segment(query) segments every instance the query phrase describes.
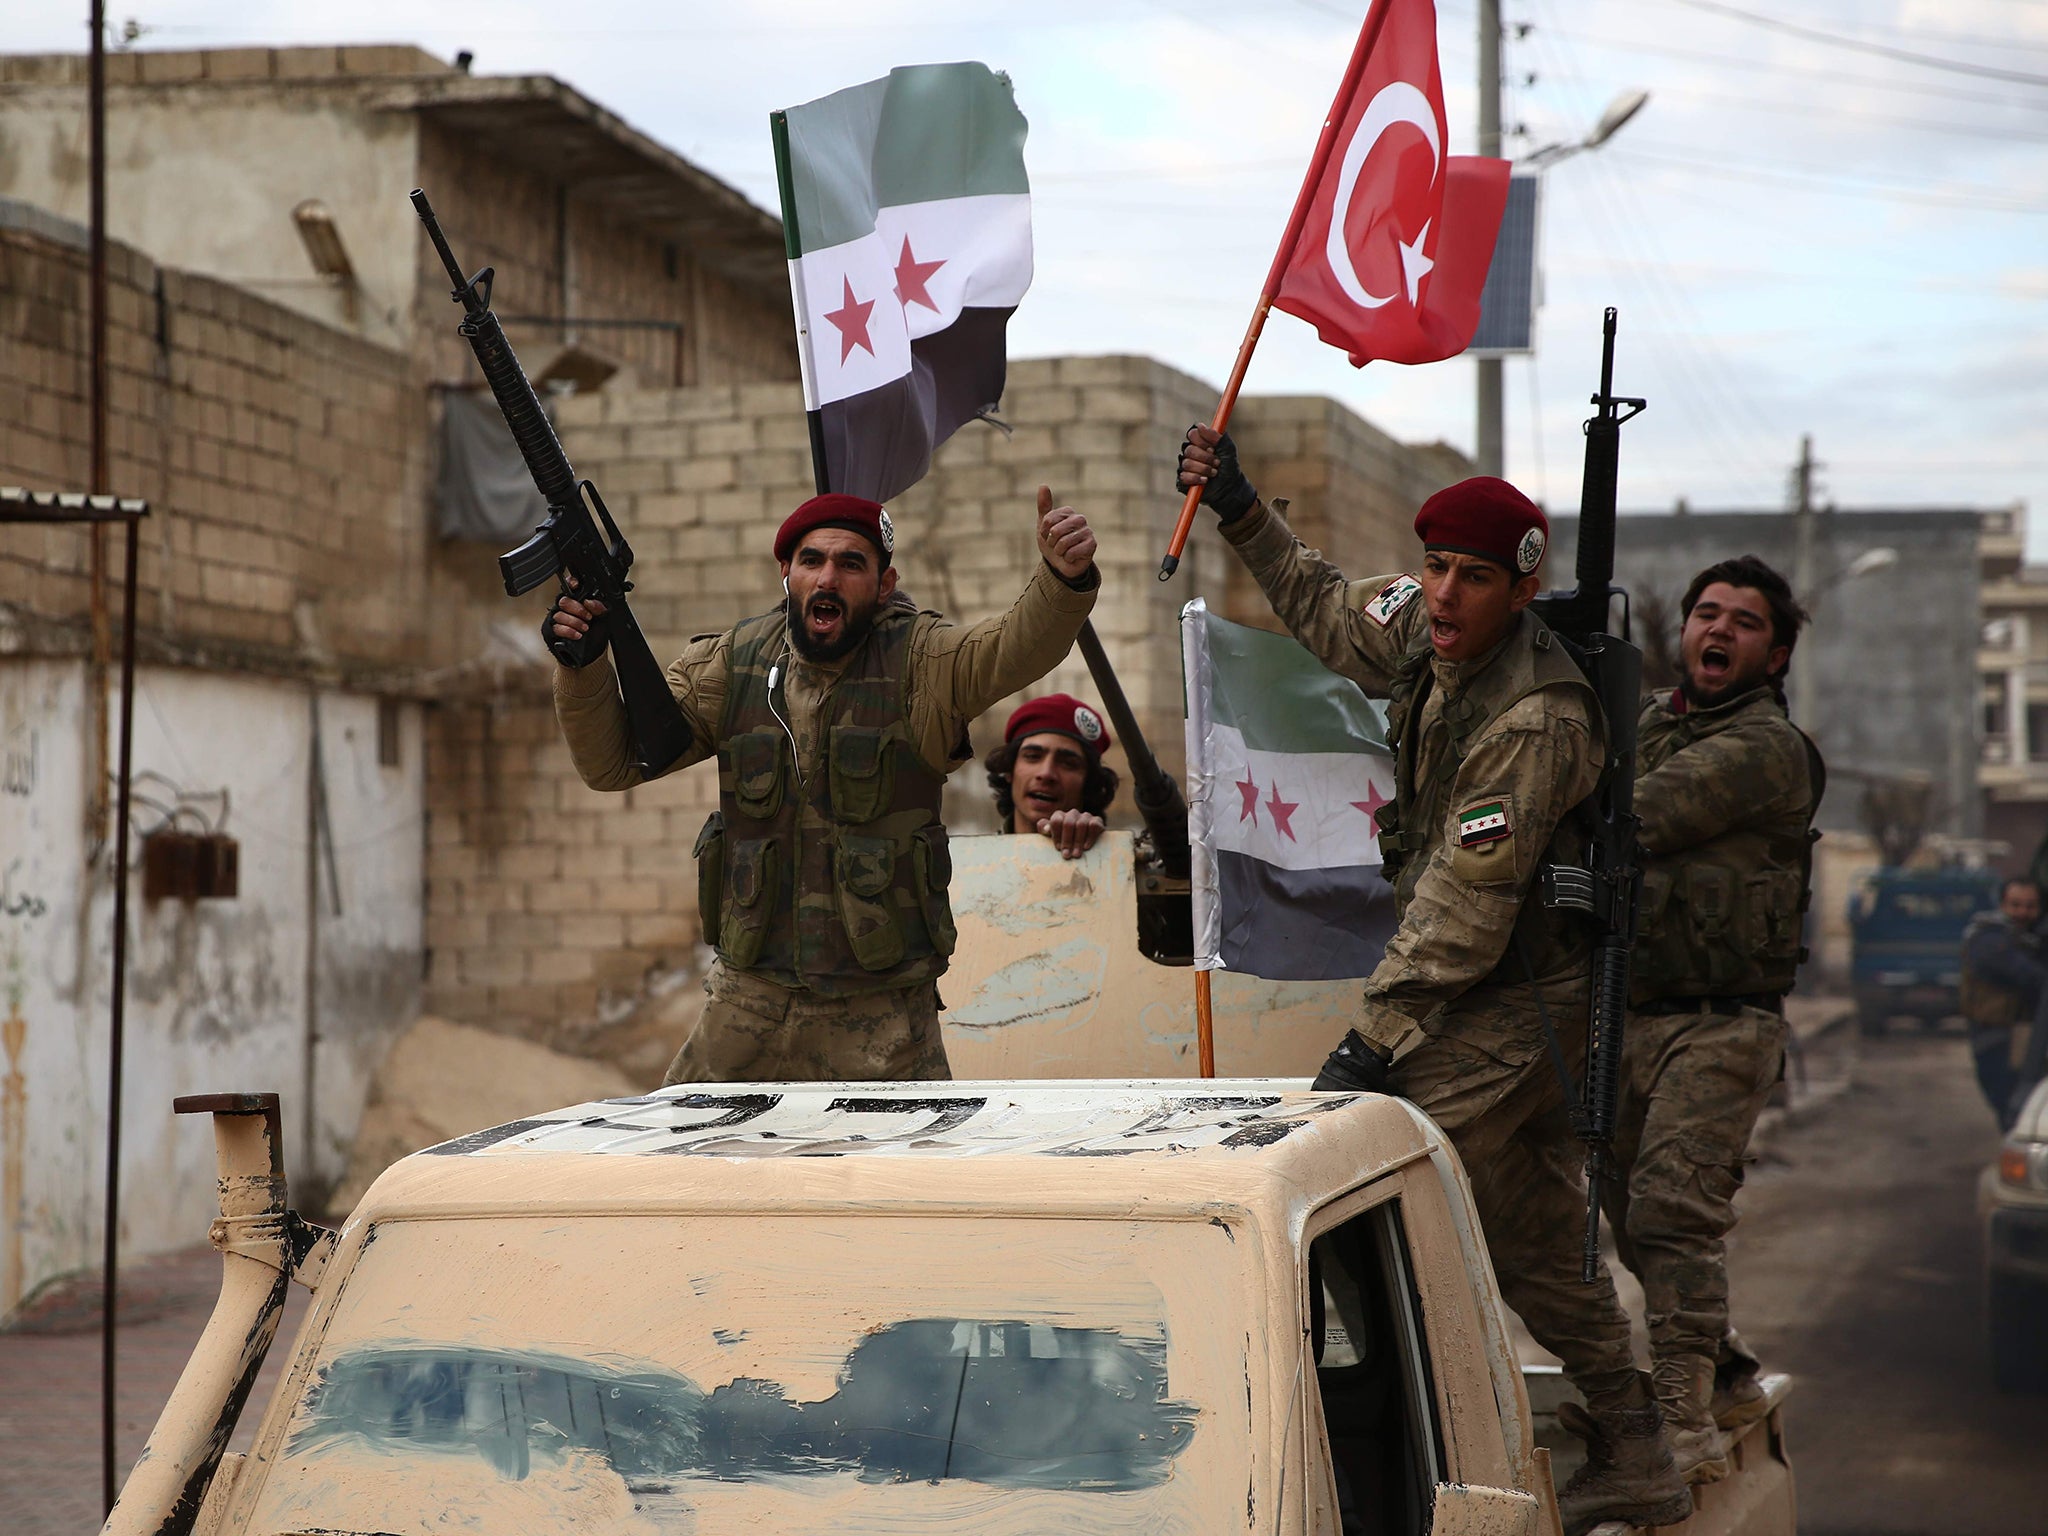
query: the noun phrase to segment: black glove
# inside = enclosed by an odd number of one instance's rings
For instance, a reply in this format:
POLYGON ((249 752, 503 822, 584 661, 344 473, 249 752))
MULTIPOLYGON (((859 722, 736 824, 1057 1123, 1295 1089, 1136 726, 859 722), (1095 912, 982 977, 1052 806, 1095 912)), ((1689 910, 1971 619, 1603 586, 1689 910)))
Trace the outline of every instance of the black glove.
POLYGON ((1312 1091, 1386 1093, 1391 1056, 1370 1045, 1354 1030, 1347 1032, 1337 1048, 1330 1054, 1312 1084, 1312 1091))
POLYGON ((587 621, 590 627, 581 639, 566 639, 555 632, 554 623, 561 599, 569 594, 561 591, 543 618, 541 632, 544 643, 549 651, 562 666, 577 670, 602 656, 608 647, 610 616, 607 612, 587 621))
MULTIPOLYGON (((1201 502, 1217 513, 1220 524, 1228 524, 1243 516, 1258 499, 1256 490, 1242 472, 1234 443, 1228 434, 1223 433, 1212 450, 1217 459, 1217 467, 1202 488, 1201 502)), ((1188 472, 1186 449, 1195 428, 1191 427, 1184 442, 1179 471, 1184 475, 1188 472)))

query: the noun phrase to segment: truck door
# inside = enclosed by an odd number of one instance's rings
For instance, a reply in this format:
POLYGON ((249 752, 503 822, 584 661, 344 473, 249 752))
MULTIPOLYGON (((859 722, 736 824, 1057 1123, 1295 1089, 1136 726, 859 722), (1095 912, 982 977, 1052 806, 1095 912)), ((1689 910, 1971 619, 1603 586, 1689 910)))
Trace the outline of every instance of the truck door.
POLYGON ((1413 1282, 1400 1199, 1387 1197, 1360 1210, 1355 1199, 1331 1205, 1310 1225, 1304 1264, 1304 1315, 1314 1379, 1306 1385, 1311 1529, 1318 1536, 1422 1536, 1429 1530, 1432 1489, 1442 1480, 1445 1461, 1420 1300, 1413 1282))

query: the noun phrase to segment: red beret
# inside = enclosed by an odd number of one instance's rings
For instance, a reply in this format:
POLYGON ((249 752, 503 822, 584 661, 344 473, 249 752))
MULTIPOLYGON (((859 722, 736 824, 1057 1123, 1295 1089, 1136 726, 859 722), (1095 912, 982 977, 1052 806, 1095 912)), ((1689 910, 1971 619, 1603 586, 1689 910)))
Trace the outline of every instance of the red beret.
POLYGON ((1089 751, 1098 762, 1112 744, 1111 736, 1100 714, 1085 702, 1066 694, 1060 693, 1032 699, 1015 710, 1006 723, 1004 739, 1006 745, 1024 736, 1041 732, 1055 732, 1072 738, 1089 751))
POLYGON ((1495 477, 1481 476, 1463 480, 1432 495, 1423 505, 1413 525, 1425 548, 1473 555, 1493 561, 1520 578, 1537 571, 1547 547, 1550 527, 1543 511, 1511 484, 1495 477))
POLYGON ((841 528, 860 534, 876 545, 882 556, 882 565, 885 569, 893 559, 894 537, 893 523, 883 505, 865 498, 837 493, 817 495, 802 504, 783 521, 776 535, 773 554, 778 561, 787 561, 792 558, 803 535, 819 527, 841 528))

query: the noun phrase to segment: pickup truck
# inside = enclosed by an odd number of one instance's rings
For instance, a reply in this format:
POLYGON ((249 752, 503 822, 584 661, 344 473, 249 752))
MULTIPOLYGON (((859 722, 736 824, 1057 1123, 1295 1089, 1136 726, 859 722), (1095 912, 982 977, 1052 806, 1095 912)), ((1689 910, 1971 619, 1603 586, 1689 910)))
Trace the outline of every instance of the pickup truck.
MULTIPOLYGON (((1434 1123, 1397 1098, 1310 1092, 1299 1079, 696 1085, 568 1107, 414 1153, 382 1174, 339 1230, 313 1228, 286 1210, 276 1097, 226 1094, 179 1106, 213 1113, 221 1175, 223 1298, 108 1522, 107 1531, 249 1536, 619 1533, 1380 1533, 1397 1536, 1559 1536, 1554 1486, 1570 1469, 1550 1414, 1562 1384, 1520 1368, 1463 1169, 1434 1123), (314 1289, 306 1320, 246 1455, 222 1456, 294 1279, 314 1289)), ((1700 1489, 1687 1533, 1793 1536, 1793 1491, 1780 1414, 1786 1380, 1769 1377, 1770 1413, 1735 1436, 1731 1477, 1700 1489)))

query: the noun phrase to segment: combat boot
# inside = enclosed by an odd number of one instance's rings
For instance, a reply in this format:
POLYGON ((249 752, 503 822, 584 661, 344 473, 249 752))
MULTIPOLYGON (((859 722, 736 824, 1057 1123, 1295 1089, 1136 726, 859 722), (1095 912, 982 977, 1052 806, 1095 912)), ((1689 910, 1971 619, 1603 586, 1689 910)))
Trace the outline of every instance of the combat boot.
POLYGON ((1710 1356, 1687 1354, 1660 1358, 1654 1363, 1653 1382, 1666 1440, 1679 1473, 1689 1485, 1711 1483, 1726 1477, 1731 1469, 1728 1449, 1710 1411, 1716 1364, 1710 1356))
POLYGON ((1769 1412, 1768 1398, 1760 1383, 1761 1363, 1734 1330, 1730 1328, 1718 1354, 1711 1411, 1716 1424, 1725 1431, 1762 1420, 1769 1412))
POLYGON ((1566 1536, 1578 1536, 1605 1520, 1637 1526, 1665 1526, 1682 1522, 1692 1513, 1692 1498, 1661 1432, 1658 1409, 1647 1380, 1638 1374, 1632 1390, 1616 1404, 1592 1411, 1568 1401, 1557 1410, 1560 1425, 1587 1443, 1586 1461, 1559 1492, 1558 1503, 1566 1536))

